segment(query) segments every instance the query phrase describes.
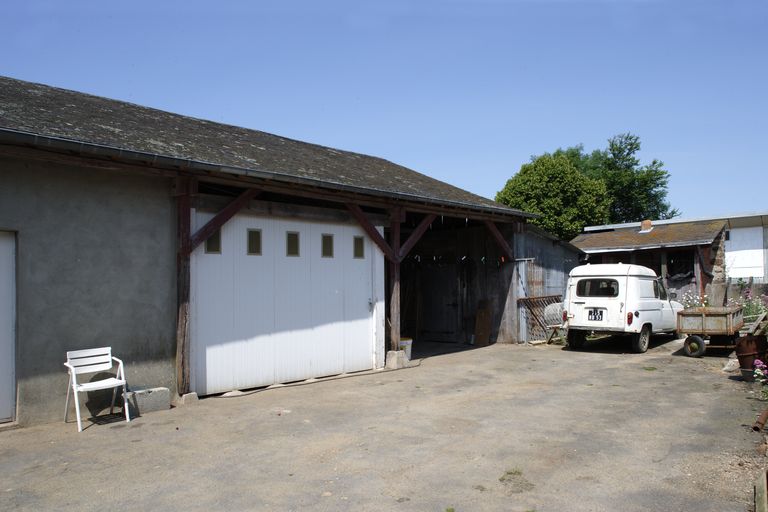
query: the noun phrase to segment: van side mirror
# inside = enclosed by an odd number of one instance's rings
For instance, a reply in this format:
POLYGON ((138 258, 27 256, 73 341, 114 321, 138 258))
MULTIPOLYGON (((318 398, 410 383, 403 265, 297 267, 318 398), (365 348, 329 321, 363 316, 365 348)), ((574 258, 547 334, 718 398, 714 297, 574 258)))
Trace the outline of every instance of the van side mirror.
POLYGON ((677 299, 677 293, 675 292, 669 292, 669 295, 670 299, 677 299))

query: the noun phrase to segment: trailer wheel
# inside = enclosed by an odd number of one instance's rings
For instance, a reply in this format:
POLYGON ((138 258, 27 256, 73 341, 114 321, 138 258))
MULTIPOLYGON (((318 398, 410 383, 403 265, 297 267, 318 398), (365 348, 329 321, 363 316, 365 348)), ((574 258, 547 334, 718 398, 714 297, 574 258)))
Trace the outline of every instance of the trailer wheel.
POLYGON ((704 355, 706 348, 704 341, 700 336, 696 335, 692 335, 687 337, 685 341, 683 346, 684 352, 687 356, 692 357, 701 357, 704 355))
POLYGON ((632 341, 632 348, 634 352, 639 353, 645 353, 648 348, 650 340, 651 332, 650 326, 646 324, 642 327, 641 331, 633 336, 632 341))
POLYGON ((574 330, 568 330, 567 337, 568 347, 573 350, 578 350, 582 348, 586 340, 586 332, 582 331, 574 330))

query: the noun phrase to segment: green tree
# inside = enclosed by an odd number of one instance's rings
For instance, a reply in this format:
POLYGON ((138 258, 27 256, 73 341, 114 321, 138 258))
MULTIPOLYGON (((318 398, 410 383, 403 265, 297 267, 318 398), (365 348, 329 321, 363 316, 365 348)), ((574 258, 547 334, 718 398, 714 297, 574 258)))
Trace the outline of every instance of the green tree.
POLYGON ((555 155, 547 154, 536 158, 522 166, 519 172, 506 182, 505 186, 496 196, 496 200, 511 207, 540 215, 531 222, 564 239, 569 240, 579 233, 585 225, 607 223, 610 202, 604 182, 590 178, 580 171, 566 155, 560 154, 555 155))
POLYGON ((640 221, 646 219, 667 219, 680 215, 679 210, 672 208, 666 200, 669 175, 662 162, 656 159, 647 165, 641 165, 637 155, 641 147, 639 136, 627 133, 615 136, 608 140, 609 145, 604 154, 605 165, 593 176, 603 180, 613 201, 611 207, 611 222, 619 223, 640 221))
POLYGON ((565 157, 586 176, 604 182, 611 200, 609 222, 614 223, 636 222, 646 219, 667 219, 680 215, 679 210, 672 208, 666 200, 669 175, 662 162, 655 159, 648 165, 641 165, 637 155, 642 146, 639 137, 630 133, 615 135, 608 140, 608 147, 603 150, 596 150, 586 154, 582 145, 556 150, 552 155, 565 157))

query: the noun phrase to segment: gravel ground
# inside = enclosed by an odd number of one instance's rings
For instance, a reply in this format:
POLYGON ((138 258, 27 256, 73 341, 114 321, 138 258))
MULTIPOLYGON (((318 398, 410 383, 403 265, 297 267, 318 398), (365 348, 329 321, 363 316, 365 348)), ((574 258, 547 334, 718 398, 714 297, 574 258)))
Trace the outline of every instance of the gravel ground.
POLYGON ((59 423, 0 432, 0 510, 89 510, 113 508, 143 510, 202 510, 481 511, 745 511, 751 507, 753 481, 767 460, 757 451, 764 438, 748 428, 766 404, 754 399, 754 387, 720 371, 727 358, 715 356, 693 359, 677 355, 681 342, 659 338, 646 354, 623 353, 627 344, 610 340, 589 343, 584 351, 572 352, 557 346, 494 346, 425 359, 417 367, 273 389, 232 398, 208 398, 195 405, 149 414, 134 421, 92 425, 79 435, 74 424, 59 423))

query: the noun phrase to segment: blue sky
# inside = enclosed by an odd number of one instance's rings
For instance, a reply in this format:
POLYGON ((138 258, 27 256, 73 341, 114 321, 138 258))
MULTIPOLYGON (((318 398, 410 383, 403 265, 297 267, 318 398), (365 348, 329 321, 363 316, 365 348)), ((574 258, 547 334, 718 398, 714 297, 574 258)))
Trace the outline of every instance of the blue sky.
POLYGON ((688 218, 768 210, 765 205, 766 147, 768 136, 768 1, 543 0, 299 1, 138 1, 126 2, 5 0, 0 10, 0 74, 101 95, 194 116, 257 129, 328 146, 379 156, 490 198, 532 155, 583 142, 587 150, 604 147, 609 136, 629 131, 642 137, 642 160, 661 159, 671 174, 668 200, 688 218))

